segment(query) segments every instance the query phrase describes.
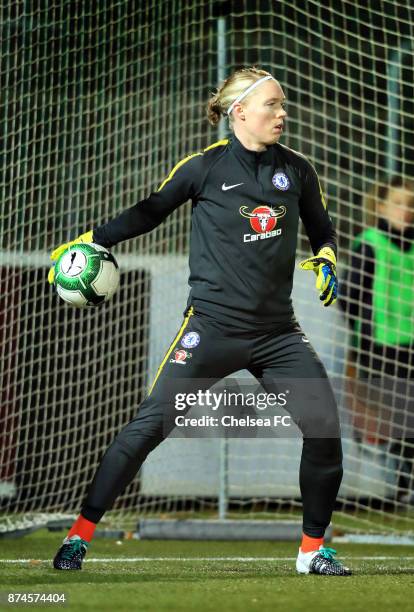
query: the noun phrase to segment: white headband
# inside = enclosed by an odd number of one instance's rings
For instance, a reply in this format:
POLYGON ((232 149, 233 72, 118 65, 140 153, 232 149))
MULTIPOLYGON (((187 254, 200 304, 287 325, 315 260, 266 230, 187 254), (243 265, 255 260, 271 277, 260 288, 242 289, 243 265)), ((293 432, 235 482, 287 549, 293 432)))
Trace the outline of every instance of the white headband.
POLYGON ((273 76, 269 75, 263 77, 256 81, 237 97, 229 107, 227 111, 227 112, 228 117, 232 111, 235 104, 239 102, 261 83, 270 79, 276 80, 273 76))

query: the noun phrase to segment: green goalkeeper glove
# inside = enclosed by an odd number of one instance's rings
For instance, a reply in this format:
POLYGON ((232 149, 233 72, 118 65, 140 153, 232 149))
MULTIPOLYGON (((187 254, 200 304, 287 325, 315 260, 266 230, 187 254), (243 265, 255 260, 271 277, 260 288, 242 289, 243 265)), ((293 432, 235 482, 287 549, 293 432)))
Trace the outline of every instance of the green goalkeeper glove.
POLYGON ((299 263, 300 268, 307 270, 313 270, 317 276, 316 281, 316 287, 320 292, 320 300, 323 301, 325 308, 336 301, 338 288, 338 283, 336 275, 336 257, 332 248, 328 247, 323 247, 318 252, 316 256, 307 259, 299 263))
MULTIPOLYGON (((63 244, 58 247, 51 253, 50 258, 53 261, 57 261, 64 251, 72 245, 80 243, 93 243, 93 231, 91 230, 81 235, 74 240, 63 244)), ((54 266, 52 266, 49 271, 48 276, 48 280, 49 284, 54 284, 55 273, 54 266)))

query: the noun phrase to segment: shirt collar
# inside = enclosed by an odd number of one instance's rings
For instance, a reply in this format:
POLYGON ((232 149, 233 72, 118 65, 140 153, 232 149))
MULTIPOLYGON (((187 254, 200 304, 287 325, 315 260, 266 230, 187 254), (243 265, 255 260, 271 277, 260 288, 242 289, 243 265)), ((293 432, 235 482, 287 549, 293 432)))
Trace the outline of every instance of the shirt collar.
POLYGON ((273 159, 273 147, 269 146, 263 151, 258 152, 246 148, 233 133, 229 138, 230 149, 233 151, 236 156, 252 164, 260 163, 264 163, 273 159))

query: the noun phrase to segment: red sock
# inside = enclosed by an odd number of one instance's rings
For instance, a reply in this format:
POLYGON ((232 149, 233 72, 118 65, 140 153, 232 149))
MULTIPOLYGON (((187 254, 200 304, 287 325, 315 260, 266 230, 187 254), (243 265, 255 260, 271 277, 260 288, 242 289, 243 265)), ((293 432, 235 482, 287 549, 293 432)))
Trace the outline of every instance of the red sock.
POLYGON ((301 548, 302 552, 309 552, 314 551, 319 549, 320 545, 324 545, 324 539, 323 537, 319 538, 310 537, 303 533, 302 543, 301 544, 301 548))
POLYGON ((95 530, 98 525, 88 520, 81 515, 80 514, 78 518, 74 523, 67 535, 68 538, 74 535, 79 535, 84 541, 90 542, 93 536, 95 530))

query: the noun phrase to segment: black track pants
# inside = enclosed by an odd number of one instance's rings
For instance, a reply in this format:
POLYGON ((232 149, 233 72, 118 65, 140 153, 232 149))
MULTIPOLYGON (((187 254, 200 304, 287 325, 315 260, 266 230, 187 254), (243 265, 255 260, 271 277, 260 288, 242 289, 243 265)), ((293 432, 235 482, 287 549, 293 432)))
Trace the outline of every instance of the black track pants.
POLYGON ((133 479, 146 457, 168 434, 165 417, 167 409, 171 407, 171 381, 182 393, 195 392, 195 387, 204 391, 222 378, 244 368, 250 371, 261 383, 267 393, 280 391, 277 379, 291 379, 293 384, 298 380, 292 397, 285 407, 302 432, 303 442, 299 479, 303 505, 303 531, 309 536, 322 537, 329 523, 342 477, 342 453, 339 422, 336 402, 324 367, 298 325, 290 323, 272 332, 248 331, 224 324, 204 314, 195 313, 191 306, 179 331, 166 353, 147 396, 141 404, 137 415, 119 433, 104 455, 92 482, 81 513, 91 521, 98 522, 105 511, 110 509, 117 497, 133 479), (185 350, 188 356, 183 359, 183 353, 177 355, 178 350, 185 350), (309 385, 305 384, 302 379, 309 379, 309 385))

